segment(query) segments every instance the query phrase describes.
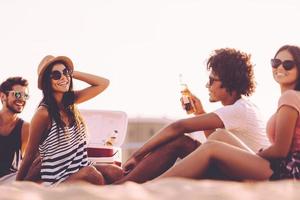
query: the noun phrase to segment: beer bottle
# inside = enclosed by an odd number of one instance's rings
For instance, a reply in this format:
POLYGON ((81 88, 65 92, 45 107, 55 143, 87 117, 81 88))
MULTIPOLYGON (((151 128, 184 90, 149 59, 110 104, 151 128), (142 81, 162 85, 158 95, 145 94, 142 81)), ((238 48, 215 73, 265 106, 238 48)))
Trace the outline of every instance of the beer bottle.
POLYGON ((192 114, 196 112, 196 109, 193 101, 192 100, 192 95, 190 91, 187 86, 187 84, 182 82, 182 75, 180 74, 179 76, 180 80, 181 90, 182 98, 183 108, 186 110, 187 114, 192 114))
POLYGON ((115 144, 118 133, 117 129, 116 131, 115 129, 113 132, 107 140, 106 139, 105 145, 108 146, 113 146, 115 144))

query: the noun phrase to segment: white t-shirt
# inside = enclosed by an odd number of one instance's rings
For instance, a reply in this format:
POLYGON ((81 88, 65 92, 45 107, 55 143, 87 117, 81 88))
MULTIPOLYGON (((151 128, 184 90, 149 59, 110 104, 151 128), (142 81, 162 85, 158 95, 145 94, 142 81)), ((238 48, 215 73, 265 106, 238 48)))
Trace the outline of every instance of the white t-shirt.
POLYGON ((251 149, 256 152, 261 148, 267 148, 270 144, 266 134, 266 125, 260 112, 256 105, 247 99, 241 98, 232 105, 228 105, 214 111, 222 121, 226 130, 230 131, 234 134, 251 149))

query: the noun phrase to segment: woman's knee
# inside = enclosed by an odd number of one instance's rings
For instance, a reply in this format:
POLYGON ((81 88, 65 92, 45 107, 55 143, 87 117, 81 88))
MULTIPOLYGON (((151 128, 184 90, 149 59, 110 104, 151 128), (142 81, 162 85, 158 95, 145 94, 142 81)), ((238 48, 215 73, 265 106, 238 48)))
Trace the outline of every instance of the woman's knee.
POLYGON ((252 150, 242 141, 235 135, 229 131, 228 131, 224 129, 219 129, 213 133, 208 137, 208 141, 217 141, 226 143, 242 149, 252 152, 252 150))
POLYGON ((215 153, 219 151, 222 151, 222 145, 219 141, 213 140, 207 140, 206 142, 201 145, 201 151, 206 151, 208 155, 209 154, 212 157, 214 154, 215 153))
POLYGON ((222 141, 224 139, 224 135, 226 135, 229 133, 224 129, 219 129, 215 131, 207 138, 208 141, 213 140, 222 141))
POLYGON ((85 166, 87 167, 82 167, 84 168, 80 169, 79 173, 81 173, 83 175, 89 174, 93 174, 95 169, 93 166, 85 166))
POLYGON ((107 184, 110 184, 118 180, 119 180, 124 177, 124 171, 120 167, 113 164, 109 165, 108 164, 105 168, 104 170, 103 168, 103 174, 101 170, 101 172, 105 178, 107 184))
POLYGON ((87 166, 83 168, 78 172, 80 172, 83 179, 89 182, 94 184, 101 185, 105 184, 105 181, 103 175, 98 171, 97 170, 95 167, 91 166, 87 166))

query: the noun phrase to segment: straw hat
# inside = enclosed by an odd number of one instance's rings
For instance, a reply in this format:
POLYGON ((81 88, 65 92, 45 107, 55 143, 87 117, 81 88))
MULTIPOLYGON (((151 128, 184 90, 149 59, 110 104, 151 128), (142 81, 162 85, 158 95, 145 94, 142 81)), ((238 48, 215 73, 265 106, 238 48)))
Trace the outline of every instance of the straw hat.
POLYGON ((74 68, 73 63, 70 58, 69 58, 65 56, 59 56, 55 57, 51 55, 48 55, 44 57, 40 63, 37 70, 38 74, 38 88, 41 89, 42 89, 42 78, 45 71, 49 65, 57 61, 60 61, 64 63, 69 69, 73 71, 74 68))

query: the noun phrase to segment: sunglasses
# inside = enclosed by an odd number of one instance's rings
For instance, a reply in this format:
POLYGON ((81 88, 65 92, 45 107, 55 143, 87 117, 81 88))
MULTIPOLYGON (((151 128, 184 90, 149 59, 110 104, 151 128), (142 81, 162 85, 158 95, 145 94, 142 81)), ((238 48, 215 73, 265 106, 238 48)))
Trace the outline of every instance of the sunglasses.
POLYGON ((14 99, 19 100, 23 98, 23 99, 28 100, 29 98, 29 94, 25 92, 19 91, 15 91, 11 90, 13 91, 9 91, 7 92, 11 94, 16 98, 14 99))
POLYGON ((208 83, 210 87, 215 81, 220 81, 220 79, 212 78, 214 77, 209 76, 209 82, 208 83))
POLYGON ((295 65, 296 67, 296 62, 292 60, 286 60, 282 61, 279 59, 271 59, 271 64, 272 68, 277 69, 282 63, 283 68, 286 70, 291 70, 295 65))
POLYGON ((60 80, 63 75, 67 77, 70 77, 72 73, 72 71, 71 71, 66 68, 62 70, 62 72, 58 70, 56 70, 52 71, 50 77, 54 80, 60 80))

